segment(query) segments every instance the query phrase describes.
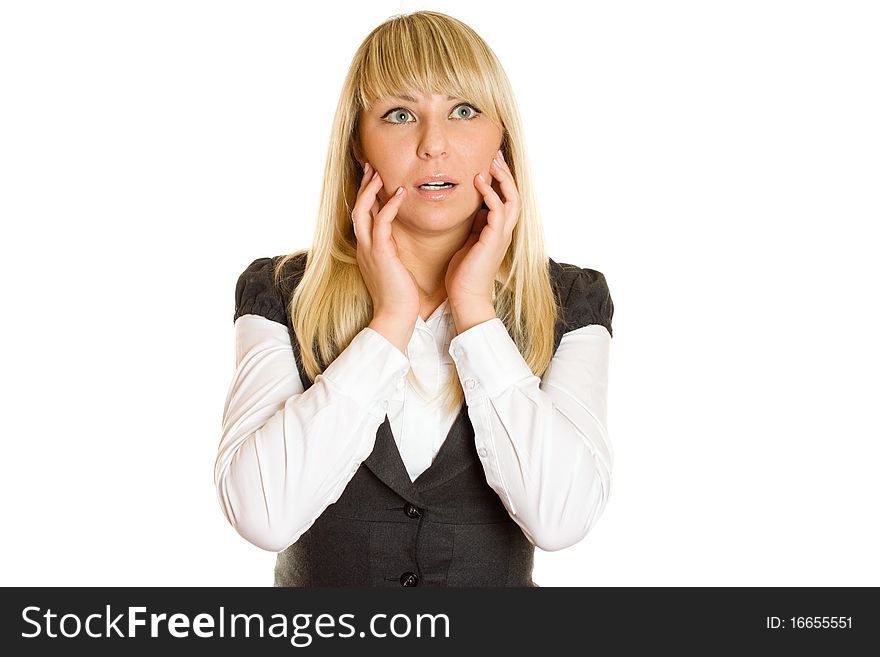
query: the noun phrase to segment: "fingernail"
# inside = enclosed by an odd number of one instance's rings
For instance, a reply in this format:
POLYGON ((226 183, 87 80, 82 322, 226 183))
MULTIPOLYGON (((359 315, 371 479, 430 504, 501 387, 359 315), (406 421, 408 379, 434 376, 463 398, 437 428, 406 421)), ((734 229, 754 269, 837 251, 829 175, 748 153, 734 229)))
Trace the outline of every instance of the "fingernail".
POLYGON ((485 178, 483 177, 481 173, 478 173, 478 177, 481 181, 485 182, 485 178))
POLYGON ((502 152, 500 149, 498 152, 498 156, 501 161, 504 161, 504 157, 502 152))
POLYGON ((371 179, 371 180, 375 180, 375 179, 378 175, 378 171, 375 171, 371 179))
POLYGON ((399 187, 395 193, 395 196, 398 196, 402 194, 404 190, 403 186, 399 187))
POLYGON ((365 162, 363 168, 364 173, 366 173, 369 167, 369 163, 367 162, 365 162))

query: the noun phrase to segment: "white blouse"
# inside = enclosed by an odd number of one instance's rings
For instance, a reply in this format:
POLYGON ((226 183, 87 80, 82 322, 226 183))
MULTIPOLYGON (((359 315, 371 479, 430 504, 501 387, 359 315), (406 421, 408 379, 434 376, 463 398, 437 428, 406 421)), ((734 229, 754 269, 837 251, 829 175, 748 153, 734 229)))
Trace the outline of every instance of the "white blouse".
POLYGON ((510 515, 534 545, 548 552, 565 548, 583 539, 604 510, 610 491, 613 454, 606 427, 608 367, 611 336, 605 327, 594 323, 565 333, 543 378, 533 375, 501 320, 495 317, 456 335, 447 299, 426 321, 418 317, 405 355, 377 331, 366 326, 304 392, 286 326, 256 314, 244 314, 235 321, 235 369, 224 407, 221 438, 214 471, 217 494, 226 518, 243 538, 263 549, 279 553, 298 540, 332 503, 337 501, 362 462, 372 453, 378 429, 387 415, 398 450, 412 481, 430 466, 458 413, 437 406, 450 369, 455 362, 487 483, 496 492, 510 515), (423 399, 406 377, 409 368, 430 397, 423 399))

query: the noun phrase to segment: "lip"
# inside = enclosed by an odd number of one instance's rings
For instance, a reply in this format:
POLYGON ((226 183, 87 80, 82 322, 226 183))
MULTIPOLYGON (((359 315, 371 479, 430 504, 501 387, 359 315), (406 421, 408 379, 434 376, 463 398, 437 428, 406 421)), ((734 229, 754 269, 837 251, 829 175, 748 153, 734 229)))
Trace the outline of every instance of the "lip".
POLYGON ((458 185, 459 181, 449 174, 442 173, 438 173, 423 178, 415 182, 413 186, 417 187, 422 184, 434 182, 449 182, 458 185))
POLYGON ((459 186, 457 183, 454 187, 446 189, 434 190, 428 190, 417 187, 415 188, 416 192, 424 198, 433 201, 440 201, 446 199, 457 191, 459 186))
POLYGON ((458 180, 448 174, 442 173, 438 173, 423 178, 414 183, 415 190, 420 195, 427 200, 436 201, 444 200, 454 193, 459 188, 458 180), (432 190, 422 189, 418 186, 431 182, 448 182, 454 185, 452 188, 446 189, 432 190))

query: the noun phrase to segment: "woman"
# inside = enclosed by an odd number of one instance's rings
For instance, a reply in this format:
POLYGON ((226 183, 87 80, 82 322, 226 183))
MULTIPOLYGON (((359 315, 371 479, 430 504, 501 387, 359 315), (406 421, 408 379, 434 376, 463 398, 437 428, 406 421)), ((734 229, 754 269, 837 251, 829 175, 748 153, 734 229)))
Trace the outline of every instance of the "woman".
POLYGON ((313 247, 284 256, 258 258, 241 274, 236 287, 236 370, 226 403, 214 477, 223 513, 243 538, 276 553, 275 586, 398 585, 471 586, 532 586, 533 549, 558 550, 582 540, 602 512, 610 492, 611 449, 606 432, 606 388, 613 305, 604 276, 598 271, 555 262, 545 255, 514 95, 495 55, 471 28, 444 14, 426 11, 390 18, 367 36, 355 55, 336 111, 313 247))

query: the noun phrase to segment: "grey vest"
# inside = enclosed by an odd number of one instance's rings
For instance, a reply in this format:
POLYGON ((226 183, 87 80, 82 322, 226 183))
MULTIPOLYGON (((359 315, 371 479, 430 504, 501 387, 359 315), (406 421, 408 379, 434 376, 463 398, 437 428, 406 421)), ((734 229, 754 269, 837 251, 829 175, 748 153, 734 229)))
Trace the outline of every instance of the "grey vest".
MULTIPOLYGON (((328 506, 311 527, 293 544, 277 555, 274 586, 538 586, 532 580, 534 548, 504 507, 498 495, 488 485, 475 446, 473 428, 464 402, 432 465, 412 483, 397 448, 387 415, 377 431, 375 446, 336 502, 328 506)), ((298 347, 287 312, 290 295, 301 278, 305 264, 305 254, 290 261, 281 288, 274 288, 272 273, 280 257, 256 259, 241 275, 236 286, 235 319, 244 314, 258 314, 288 326, 299 375, 305 389, 313 384, 303 371, 298 347)), ((602 272, 548 260, 551 281, 563 310, 555 328, 554 352, 564 332, 589 324, 604 324, 610 333, 613 304, 602 272)))

